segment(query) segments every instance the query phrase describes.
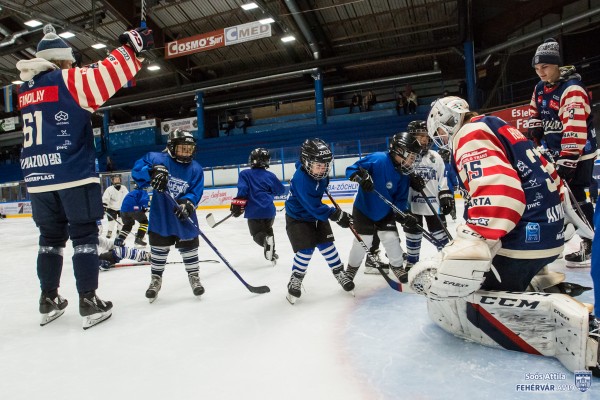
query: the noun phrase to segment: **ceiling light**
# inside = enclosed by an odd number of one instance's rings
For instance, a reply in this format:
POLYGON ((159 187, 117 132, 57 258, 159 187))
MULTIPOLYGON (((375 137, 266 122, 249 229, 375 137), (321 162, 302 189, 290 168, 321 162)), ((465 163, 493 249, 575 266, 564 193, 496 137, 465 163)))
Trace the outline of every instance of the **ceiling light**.
POLYGON ((11 82, 16 85, 20 85, 24 83, 24 81, 19 80, 15 80, 11 82))
POLYGON ((264 25, 274 23, 275 21, 274 19, 269 17, 269 18, 262 19, 258 21, 259 23, 264 25))
POLYGON ((106 47, 106 45, 102 43, 97 43, 91 46, 92 47, 95 49, 101 49, 106 47))
POLYGON ((250 10, 258 8, 258 5, 256 3, 252 2, 244 4, 243 5, 242 3, 241 8, 247 11, 250 10))
POLYGON ((73 38, 71 37, 77 36, 75 34, 69 31, 67 31, 60 33, 59 36, 66 39, 69 38, 73 38))
POLYGON ((154 71, 159 70, 162 68, 158 65, 151 65, 146 68, 150 71, 154 71))
POLYGON ((295 40, 295 37, 292 35, 286 35, 288 36, 281 37, 281 41, 285 43, 286 42, 290 42, 295 40))
POLYGON ((34 28, 43 25, 43 23, 37 20, 33 20, 35 19, 24 22, 24 24, 28 26, 34 28))

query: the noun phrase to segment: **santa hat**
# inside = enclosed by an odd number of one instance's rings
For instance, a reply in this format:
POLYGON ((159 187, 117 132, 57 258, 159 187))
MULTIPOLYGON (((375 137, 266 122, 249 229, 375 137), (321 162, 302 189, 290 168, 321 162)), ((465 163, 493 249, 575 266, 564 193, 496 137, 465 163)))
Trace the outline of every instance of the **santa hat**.
POLYGON ((55 30, 52 25, 46 25, 43 30, 45 35, 39 43, 37 47, 36 57, 50 61, 63 60, 68 60, 75 62, 74 56, 71 48, 62 38, 57 35, 55 30))
POLYGON ((559 46, 558 42, 554 38, 549 38, 544 41, 537 49, 535 54, 532 60, 532 67, 535 67, 536 64, 546 64, 561 65, 561 60, 559 46))

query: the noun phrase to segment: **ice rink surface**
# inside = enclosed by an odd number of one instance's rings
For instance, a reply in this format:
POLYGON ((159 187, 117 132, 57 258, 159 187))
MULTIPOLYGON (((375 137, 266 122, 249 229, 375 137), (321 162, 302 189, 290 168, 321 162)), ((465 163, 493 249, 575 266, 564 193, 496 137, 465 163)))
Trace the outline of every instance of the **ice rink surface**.
MULTIPOLYGON (((202 230, 246 281, 254 286, 269 285, 271 293, 251 294, 224 264, 201 263, 201 280, 207 291, 200 299, 193 296, 182 264, 167 265, 158 299, 150 305, 144 294, 150 280, 149 266, 122 268, 100 273, 99 297, 114 302, 113 318, 87 331, 82 331, 71 261, 72 247, 67 246, 60 293, 71 302, 63 316, 45 327, 40 327, 38 310, 39 284, 36 273, 38 231, 30 218, 0 220, 1 265, 0 270, 0 397, 7 400, 47 398, 64 400, 77 399, 269 399, 304 400, 327 399, 596 399, 600 390, 600 379, 593 378, 591 388, 584 393, 573 387, 565 392, 525 393, 516 391, 519 384, 574 385, 574 376, 555 359, 489 348, 452 337, 428 319, 425 297, 393 291, 379 275, 365 275, 362 267, 356 278, 355 298, 341 289, 318 251, 314 255, 303 283, 302 297, 292 306, 285 300, 293 255, 286 233, 284 213, 278 213, 275 223, 276 245, 280 259, 275 268, 263 258, 262 249, 252 242, 245 220, 232 218, 212 230, 205 224, 206 211, 198 211, 202 230), (555 379, 526 379, 534 374, 554 374, 555 379)), ((551 270, 565 272, 569 281, 590 286, 589 269, 566 269, 562 258, 551 265, 551 270)), ((345 263, 353 240, 351 232, 333 224, 337 247, 345 263)), ((211 249, 201 241, 200 259, 218 259, 211 249)), ((421 259, 435 254, 435 248, 424 241, 421 259)), ((567 244, 567 253, 579 248, 577 237, 567 244)), ((587 292, 577 299, 592 303, 592 292, 587 292)), ((168 261, 180 261, 179 252, 172 250, 168 261)), ((229 213, 225 210, 213 212, 218 220, 229 213)), ((457 224, 449 222, 451 234, 457 224)), ((127 243, 133 245, 131 234, 127 243)))

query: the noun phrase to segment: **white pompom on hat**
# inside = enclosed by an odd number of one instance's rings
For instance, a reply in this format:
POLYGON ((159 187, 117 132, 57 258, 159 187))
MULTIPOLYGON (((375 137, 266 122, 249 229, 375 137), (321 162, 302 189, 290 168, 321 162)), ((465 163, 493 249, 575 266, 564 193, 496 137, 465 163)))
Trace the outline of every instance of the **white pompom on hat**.
POLYGON ((544 64, 561 65, 561 60, 560 53, 559 44, 554 38, 549 38, 544 41, 537 49, 535 54, 532 60, 532 67, 535 67, 536 64, 544 64))
POLYGON ((42 29, 45 35, 39 43, 37 47, 36 57, 50 61, 65 60, 75 61, 73 54, 72 49, 61 37, 57 35, 53 25, 47 25, 42 29))

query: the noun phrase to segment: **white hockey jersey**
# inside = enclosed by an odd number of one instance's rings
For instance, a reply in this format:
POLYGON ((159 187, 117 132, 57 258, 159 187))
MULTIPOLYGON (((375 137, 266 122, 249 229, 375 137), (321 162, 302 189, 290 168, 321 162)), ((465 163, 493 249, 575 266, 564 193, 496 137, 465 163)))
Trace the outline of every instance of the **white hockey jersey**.
POLYGON ((124 197, 128 194, 128 190, 125 186, 121 185, 119 190, 116 189, 114 185, 110 185, 104 192, 102 198, 102 203, 108 208, 116 211, 120 211, 121 207, 124 197))
MULTIPOLYGON (((447 180, 445 176, 445 165, 440 155, 435 151, 429 150, 427 154, 423 156, 419 164, 415 168, 415 173, 423 178, 426 184, 424 192, 435 211, 439 211, 439 207, 438 194, 440 190, 448 190, 447 180)), ((413 214, 422 215, 433 215, 421 194, 411 188, 409 191, 409 199, 410 209, 413 214)))

